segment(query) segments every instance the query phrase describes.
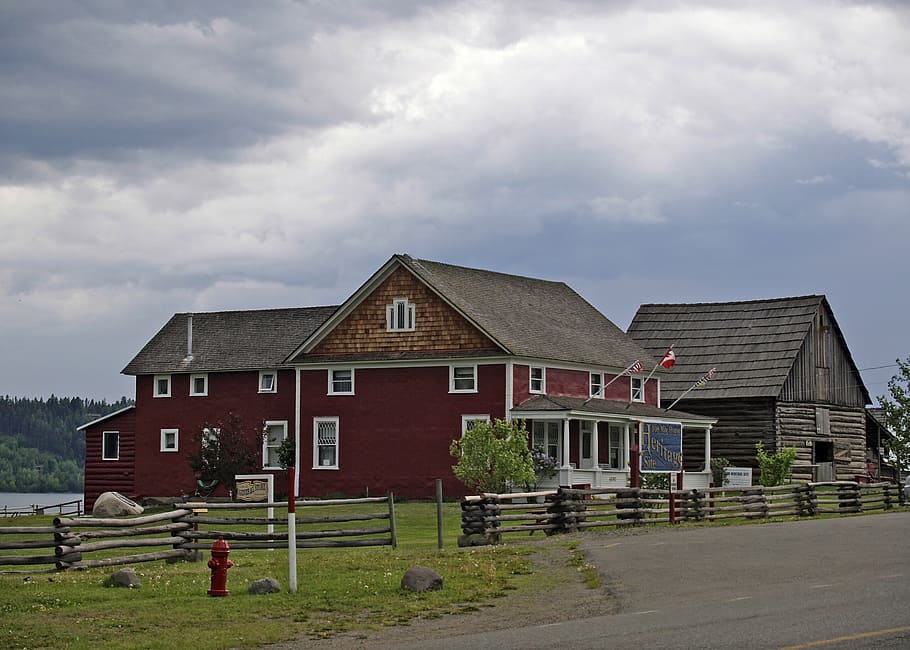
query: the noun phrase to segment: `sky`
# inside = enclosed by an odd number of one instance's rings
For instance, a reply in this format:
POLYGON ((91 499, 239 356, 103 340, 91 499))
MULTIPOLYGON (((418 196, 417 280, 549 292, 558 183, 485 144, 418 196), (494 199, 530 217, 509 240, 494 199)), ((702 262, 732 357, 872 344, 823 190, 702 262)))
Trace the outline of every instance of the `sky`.
POLYGON ((52 394, 112 399, 134 395, 134 379, 119 372, 174 312, 330 305, 341 303, 396 252, 437 261, 566 282, 624 330, 642 303, 727 301, 825 293, 871 395, 882 395, 899 359, 910 355, 907 247, 910 242, 910 3, 824 0, 740 2, 542 2, 154 1, 0 1, 0 395, 39 397, 52 394))

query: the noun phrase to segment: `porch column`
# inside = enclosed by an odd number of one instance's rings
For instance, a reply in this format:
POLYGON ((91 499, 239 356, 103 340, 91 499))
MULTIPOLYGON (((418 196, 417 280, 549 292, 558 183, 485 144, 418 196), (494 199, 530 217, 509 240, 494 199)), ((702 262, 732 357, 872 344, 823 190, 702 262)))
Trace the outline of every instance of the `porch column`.
POLYGON ((705 440, 704 444, 705 452, 705 460, 704 471, 711 471, 710 459, 711 461, 711 427, 712 426, 708 425, 705 430, 705 440))
POLYGON ((592 441, 591 445, 592 463, 592 468, 596 470, 599 469, 599 422, 595 420, 592 424, 592 441))
POLYGON ((563 434, 562 438, 563 460, 563 466, 567 468, 569 467, 570 459, 569 433, 570 429, 569 424, 569 419, 565 418, 563 421, 563 434))
POLYGON ((631 429, 631 425, 627 423, 624 427, 625 434, 624 435, 625 439, 623 447, 623 468, 630 468, 630 456, 631 438, 630 433, 631 429))

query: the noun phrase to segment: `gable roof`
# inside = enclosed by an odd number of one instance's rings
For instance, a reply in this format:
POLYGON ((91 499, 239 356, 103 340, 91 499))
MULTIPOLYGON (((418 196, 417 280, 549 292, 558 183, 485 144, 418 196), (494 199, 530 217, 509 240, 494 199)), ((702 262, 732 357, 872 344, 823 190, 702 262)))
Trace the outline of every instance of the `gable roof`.
POLYGON ((320 307, 235 311, 184 313, 175 314, 143 348, 121 372, 128 375, 180 372, 204 372, 277 368, 300 341, 308 337, 337 310, 336 306, 320 307), (192 316, 192 358, 188 360, 188 321, 192 316))
POLYGON ((83 431, 92 426, 99 424, 116 417, 131 410, 135 409, 135 405, 130 405, 123 408, 90 421, 76 428, 77 431, 83 431))
POLYGON ((811 295, 798 297, 719 303, 672 304, 645 304, 640 307, 629 327, 629 335, 654 355, 662 355, 672 344, 678 360, 670 373, 661 382, 662 399, 674 399, 680 396, 711 368, 717 368, 717 375, 703 388, 690 392, 686 399, 778 397, 814 320, 820 309, 824 308, 857 378, 859 374, 824 295, 811 295))
POLYGON ((407 255, 395 255, 360 288, 347 302, 289 357, 287 361, 305 361, 301 355, 312 349, 376 287, 396 269, 403 266, 508 354, 515 356, 623 368, 639 358, 645 366, 656 363, 645 351, 613 323, 564 283, 415 259, 407 255))

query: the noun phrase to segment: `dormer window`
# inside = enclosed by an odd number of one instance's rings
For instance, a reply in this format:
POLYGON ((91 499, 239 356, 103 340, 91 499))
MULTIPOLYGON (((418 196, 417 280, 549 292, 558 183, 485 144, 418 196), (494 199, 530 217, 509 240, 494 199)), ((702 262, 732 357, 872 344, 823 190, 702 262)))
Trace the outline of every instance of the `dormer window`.
POLYGON ((392 304, 386 306, 387 326, 387 331, 391 332, 400 331, 415 331, 415 305, 408 302, 408 298, 395 298, 392 304))

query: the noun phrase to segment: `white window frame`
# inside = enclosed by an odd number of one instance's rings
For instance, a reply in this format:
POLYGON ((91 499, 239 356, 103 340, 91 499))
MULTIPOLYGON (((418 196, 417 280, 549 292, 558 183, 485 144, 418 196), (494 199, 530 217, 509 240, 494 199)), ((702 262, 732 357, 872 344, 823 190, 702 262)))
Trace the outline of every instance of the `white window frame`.
POLYGON ((208 375, 205 373, 191 374, 190 377, 189 396, 208 396, 208 375), (196 383, 200 378, 203 383, 203 389, 200 393, 196 391, 196 383))
POLYGON ((160 451, 170 453, 179 451, 179 429, 175 428, 162 428, 160 431, 160 451), (168 436, 173 433, 173 447, 167 445, 168 436))
POLYGON ((345 367, 343 368, 332 368, 328 369, 328 395, 355 395, 355 369, 350 367, 345 367), (338 372, 350 372, 350 390, 336 390, 336 381, 341 382, 345 380, 336 380, 335 373, 338 372))
MULTIPOLYGON (((449 370, 449 393, 477 393, 478 389, 477 364, 451 364, 449 370), (472 388, 456 388, 456 369, 466 369, 469 368, 472 370, 472 388)), ((458 377, 459 380, 465 380, 467 377, 458 377)))
POLYGON ((645 379, 641 377, 630 376, 630 400, 633 402, 645 402, 645 379), (639 388, 636 390, 636 383, 639 382, 639 388))
POLYGON ((594 398, 604 398, 604 377, 603 373, 597 372, 589 372, 589 397, 594 398), (598 390, 595 390, 595 377, 597 380, 598 390))
POLYGON ((269 450, 279 448, 283 442, 288 436, 288 420, 269 420, 264 422, 265 431, 264 429, 262 452, 262 463, 263 469, 280 469, 280 464, 277 463, 273 465, 268 464, 269 456, 269 450), (269 444, 268 429, 271 427, 283 427, 283 436, 278 440, 277 444, 269 444))
POLYGON ((277 386, 278 374, 276 370, 261 370, 259 373, 258 393, 277 393, 277 386), (271 387, 264 387, 264 382, 266 377, 271 377, 271 387))
POLYGON ((334 416, 330 417, 313 417, 313 470, 336 470, 340 469, 340 430, 339 417, 334 416), (320 446, 318 438, 319 426, 322 423, 333 423, 335 430, 335 440, 334 444, 335 452, 335 463, 332 465, 323 465, 319 464, 319 448, 320 446))
POLYGON ((462 423, 461 428, 461 433, 462 437, 476 422, 484 422, 488 423, 492 420, 489 414, 470 414, 466 415, 462 415, 461 418, 462 423))
POLYGON ((170 398, 172 393, 172 380, 171 375, 167 374, 168 375, 154 375, 153 382, 153 396, 156 398, 170 398), (163 380, 167 382, 167 392, 159 391, 159 382, 163 380))
POLYGON ((531 366, 529 369, 529 392, 532 394, 546 394, 546 368, 541 366, 531 366), (540 376, 536 378, 534 377, 535 371, 539 371, 540 376), (538 388, 534 388, 535 381, 540 383, 538 388))
POLYGON ((406 297, 398 297, 393 299, 392 305, 386 305, 387 329, 388 332, 404 332, 415 331, 416 325, 416 308, 414 304, 409 302, 406 297))
POLYGON ((102 452, 101 457, 103 461, 114 461, 119 460, 119 452, 120 432, 118 431, 108 430, 102 432, 102 452), (107 447, 106 440, 109 435, 113 435, 116 443, 116 451, 114 455, 110 456, 105 454, 107 447))
POLYGON ((556 456, 551 456, 559 466, 563 466, 562 451, 562 423, 558 421, 548 420, 535 420, 532 425, 531 437, 532 447, 540 447, 550 456, 551 446, 556 453, 556 456), (555 443, 551 444, 550 433, 555 434, 555 443))

